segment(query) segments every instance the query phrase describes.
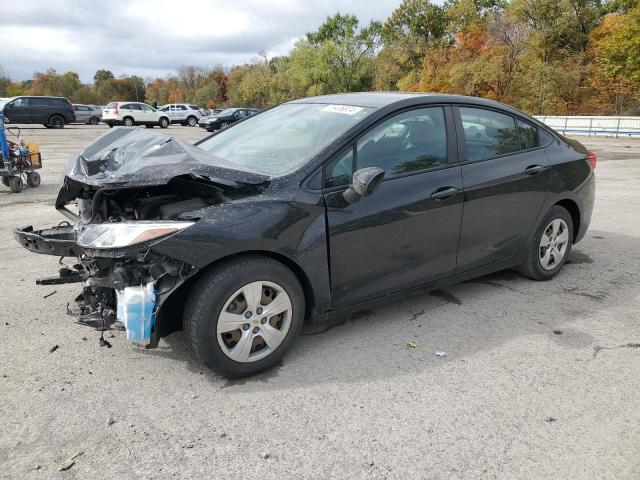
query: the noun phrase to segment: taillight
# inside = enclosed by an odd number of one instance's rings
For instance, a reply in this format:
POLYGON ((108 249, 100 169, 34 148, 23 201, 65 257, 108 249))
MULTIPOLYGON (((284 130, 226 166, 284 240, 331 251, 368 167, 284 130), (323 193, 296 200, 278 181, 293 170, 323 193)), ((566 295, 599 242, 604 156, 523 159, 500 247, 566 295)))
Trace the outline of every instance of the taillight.
POLYGON ((118 103, 115 103, 115 114, 118 114, 118 103))
POLYGON ((597 162, 597 158, 596 154, 592 151, 588 151, 588 160, 593 170, 595 170, 597 162))

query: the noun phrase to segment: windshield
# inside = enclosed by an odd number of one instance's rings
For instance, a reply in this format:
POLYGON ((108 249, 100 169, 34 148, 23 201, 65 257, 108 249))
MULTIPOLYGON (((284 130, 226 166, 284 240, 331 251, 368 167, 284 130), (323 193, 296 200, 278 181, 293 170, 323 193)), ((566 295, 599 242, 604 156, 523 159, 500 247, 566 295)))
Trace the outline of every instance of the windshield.
POLYGON ((229 108, 231 109, 226 109, 218 113, 217 115, 230 115, 236 112, 239 109, 229 108))
POLYGON ((372 112, 372 108, 341 105, 292 103, 281 105, 254 116, 202 142, 198 147, 241 167, 250 170, 272 176, 282 175, 300 165, 372 112))

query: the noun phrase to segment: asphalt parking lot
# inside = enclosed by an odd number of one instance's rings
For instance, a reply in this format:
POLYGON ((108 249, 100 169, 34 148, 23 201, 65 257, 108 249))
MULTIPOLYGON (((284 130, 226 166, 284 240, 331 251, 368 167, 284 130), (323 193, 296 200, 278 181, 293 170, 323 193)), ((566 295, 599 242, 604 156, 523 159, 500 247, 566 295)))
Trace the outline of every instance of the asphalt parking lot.
MULTIPOLYGON (((181 332, 162 340, 156 351, 127 342, 123 331, 106 335, 113 348, 99 347, 99 333, 74 322, 65 309, 78 292, 78 286, 36 287, 35 278, 56 273, 58 259, 31 254, 14 242, 11 230, 23 225, 49 226, 64 220, 52 207, 66 159, 108 128, 73 125, 62 130, 24 128, 24 135, 41 143, 43 157, 42 186, 15 195, 0 186, 0 242, 4 304, 0 311, 0 478, 131 478, 326 479, 330 478, 511 479, 640 479, 640 155, 640 140, 578 138, 598 154, 596 207, 589 232, 574 249, 568 265, 554 280, 540 284, 506 271, 362 313, 341 324, 308 327, 278 369, 242 381, 230 382, 214 375, 193 358, 181 332)), ((207 135, 202 129, 174 126, 163 132, 193 141, 207 135)))

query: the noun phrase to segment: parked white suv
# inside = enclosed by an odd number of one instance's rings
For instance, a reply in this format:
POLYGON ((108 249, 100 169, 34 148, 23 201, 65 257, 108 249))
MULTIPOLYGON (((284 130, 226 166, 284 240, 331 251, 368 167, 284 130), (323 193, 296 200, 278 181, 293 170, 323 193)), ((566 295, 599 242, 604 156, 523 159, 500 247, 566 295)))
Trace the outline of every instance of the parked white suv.
POLYGON ((144 103, 138 102, 111 102, 102 110, 102 121, 111 127, 115 125, 122 125, 126 126, 143 125, 149 128, 156 126, 163 128, 167 128, 170 123, 169 117, 165 112, 161 112, 144 103))
POLYGON ((198 126, 198 120, 203 116, 203 112, 196 106, 191 104, 181 103, 179 104, 168 104, 161 107, 160 110, 169 116, 171 123, 179 123, 185 126, 198 126))

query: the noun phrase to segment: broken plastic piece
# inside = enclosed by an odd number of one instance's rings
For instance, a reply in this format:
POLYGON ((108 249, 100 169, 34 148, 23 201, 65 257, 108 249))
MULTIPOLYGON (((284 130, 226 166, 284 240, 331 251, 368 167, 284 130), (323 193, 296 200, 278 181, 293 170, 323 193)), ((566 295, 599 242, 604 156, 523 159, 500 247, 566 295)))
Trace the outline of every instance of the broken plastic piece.
POLYGON ((446 352, 442 351, 436 351, 435 354, 438 357, 446 357, 446 352))

